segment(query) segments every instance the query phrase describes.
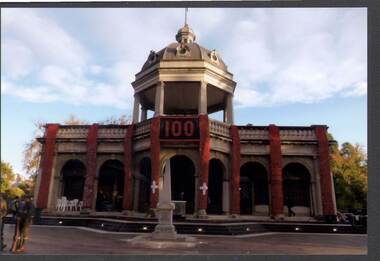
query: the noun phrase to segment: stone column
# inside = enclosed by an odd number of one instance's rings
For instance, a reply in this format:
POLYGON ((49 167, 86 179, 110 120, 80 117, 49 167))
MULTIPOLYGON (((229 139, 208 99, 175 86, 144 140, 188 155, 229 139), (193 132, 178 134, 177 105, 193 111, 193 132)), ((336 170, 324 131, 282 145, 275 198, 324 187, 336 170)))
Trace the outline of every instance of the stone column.
POLYGON ((87 142, 87 164, 84 191, 83 203, 83 207, 86 211, 90 211, 92 209, 92 205, 94 201, 94 184, 96 176, 96 172, 97 150, 97 142, 98 124, 94 124, 89 127, 87 142))
POLYGON ((139 95, 137 93, 134 95, 134 99, 133 116, 133 123, 138 123, 139 121, 140 99, 139 95))
POLYGON ((155 102, 155 111, 154 116, 160 116, 164 114, 164 90, 165 86, 164 82, 159 82, 156 87, 155 102))
POLYGON ((270 151, 271 183, 271 193, 272 203, 271 214, 272 218, 278 219, 284 217, 283 210, 283 204, 284 206, 283 197, 283 186, 282 165, 282 161, 281 144, 279 128, 273 124, 269 126, 270 151))
POLYGON ((143 107, 141 109, 141 121, 143 121, 147 120, 147 109, 143 107))
POLYGON ((123 209, 130 211, 131 209, 132 211, 132 182, 133 182, 132 178, 133 168, 132 170, 133 150, 133 139, 134 125, 132 124, 128 126, 128 127, 126 135, 124 139, 124 178, 123 209))
POLYGON ((44 146, 44 150, 41 162, 41 175, 39 188, 37 202, 37 208, 43 209, 47 208, 48 200, 49 196, 49 192, 51 184, 53 166, 55 151, 56 136, 59 128, 59 124, 48 124, 46 127, 46 134, 45 138, 46 140, 44 146))
POLYGON ((199 92, 198 107, 198 114, 207 114, 207 83, 203 81, 201 81, 200 84, 199 92))
POLYGON ((155 117, 152 119, 151 128, 151 145, 150 149, 151 159, 151 198, 150 196, 151 202, 151 208, 156 208, 158 202, 159 196, 159 190, 155 186, 159 186, 160 174, 160 117, 155 117))
POLYGON ((232 146, 231 160, 232 166, 231 181, 231 197, 230 212, 232 215, 236 215, 240 214, 240 189, 239 191, 240 185, 240 139, 238 130, 237 126, 233 125, 231 126, 232 146))
POLYGON ((200 170, 199 181, 197 189, 198 197, 198 215, 201 217, 205 217, 206 215, 208 195, 208 178, 209 172, 210 150, 210 145, 209 124, 208 115, 201 114, 199 117, 200 135, 200 170))
POLYGON ((226 108, 224 112, 224 119, 226 123, 232 124, 234 123, 233 108, 233 95, 231 94, 227 94, 226 107, 226 108))
POLYGON ((321 189, 322 199, 323 215, 328 218, 333 218, 336 214, 336 210, 334 204, 334 199, 335 195, 333 192, 333 187, 332 176, 330 167, 329 148, 329 142, 327 136, 327 126, 315 126, 315 130, 318 141, 319 170, 320 174, 321 189))

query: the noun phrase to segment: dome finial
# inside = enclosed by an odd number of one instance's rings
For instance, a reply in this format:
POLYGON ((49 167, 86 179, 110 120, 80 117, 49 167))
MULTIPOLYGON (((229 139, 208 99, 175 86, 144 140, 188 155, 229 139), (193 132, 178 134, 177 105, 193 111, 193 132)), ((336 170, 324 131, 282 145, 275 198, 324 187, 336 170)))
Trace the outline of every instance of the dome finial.
POLYGON ((180 43, 190 43, 194 42, 196 37, 192 29, 188 26, 187 21, 188 12, 188 8, 185 8, 185 21, 184 26, 180 29, 179 30, 176 36, 176 40, 180 43))
POLYGON ((184 26, 188 25, 187 24, 187 20, 188 8, 185 8, 185 21, 184 26))

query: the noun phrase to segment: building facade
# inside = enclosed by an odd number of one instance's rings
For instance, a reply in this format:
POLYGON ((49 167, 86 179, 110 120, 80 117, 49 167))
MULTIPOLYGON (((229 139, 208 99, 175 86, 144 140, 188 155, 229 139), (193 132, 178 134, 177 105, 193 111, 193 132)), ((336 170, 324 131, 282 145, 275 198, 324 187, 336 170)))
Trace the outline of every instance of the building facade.
POLYGON ((162 179, 164 162, 170 158, 172 193, 173 200, 186 201, 186 214, 199 217, 219 215, 232 216, 266 216, 278 219, 293 213, 297 216, 334 216, 336 212, 335 196, 329 158, 330 148, 334 141, 328 139, 326 125, 314 125, 306 127, 275 126, 235 125, 233 114, 233 96, 236 85, 231 74, 217 51, 210 51, 195 42, 196 36, 186 23, 177 33, 176 41, 158 52, 152 51, 132 85, 135 91, 132 123, 128 125, 69 125, 47 124, 44 137, 39 139, 43 146, 43 150, 36 190, 37 207, 54 214, 57 199, 63 197, 83 201, 84 212, 119 211, 127 215, 148 212, 156 207, 162 179), (223 111, 223 121, 214 120, 208 115, 223 111), (152 111, 154 115, 148 119, 148 111, 152 111))

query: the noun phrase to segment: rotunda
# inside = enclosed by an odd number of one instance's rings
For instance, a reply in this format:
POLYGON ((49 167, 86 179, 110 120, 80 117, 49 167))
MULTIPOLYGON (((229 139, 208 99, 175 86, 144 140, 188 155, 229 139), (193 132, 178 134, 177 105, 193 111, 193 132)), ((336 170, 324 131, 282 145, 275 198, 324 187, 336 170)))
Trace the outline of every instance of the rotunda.
POLYGON ((328 139, 326 125, 299 126, 282 126, 235 125, 233 114, 233 96, 236 84, 221 56, 215 49, 211 51, 197 44, 195 32, 186 24, 176 34, 176 41, 159 51, 151 51, 146 61, 132 83, 134 90, 133 121, 127 125, 71 125, 47 124, 45 134, 39 140, 44 147, 36 187, 37 207, 49 213, 59 213, 58 202, 78 200, 84 206, 76 215, 103 213, 107 211, 117 215, 144 217, 156 208, 160 191, 162 187, 164 162, 170 159, 171 171, 172 200, 178 204, 177 214, 187 218, 249 218, 253 217, 283 219, 294 212, 297 217, 315 218, 320 217, 330 218, 336 215, 335 195, 329 160, 330 146, 335 142, 328 139), (223 110, 223 121, 212 119, 208 115, 223 110))

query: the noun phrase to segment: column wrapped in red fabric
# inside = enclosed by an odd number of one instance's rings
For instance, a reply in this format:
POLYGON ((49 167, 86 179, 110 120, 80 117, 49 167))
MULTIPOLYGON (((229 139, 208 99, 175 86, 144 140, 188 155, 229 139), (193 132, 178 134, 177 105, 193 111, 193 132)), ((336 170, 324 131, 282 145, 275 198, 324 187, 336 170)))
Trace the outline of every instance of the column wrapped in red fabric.
MULTIPOLYGON (((150 150, 151 158, 151 185, 154 184, 154 186, 158 186, 159 182, 160 170, 160 117, 155 117, 152 119, 151 126, 151 146, 150 150)), ((159 196, 159 191, 158 187, 156 188, 151 189, 151 208, 156 208, 158 202, 159 196)))
POLYGON ((271 124, 269 127, 270 152, 271 181, 271 214, 273 218, 283 218, 283 186, 282 165, 282 161, 281 144, 279 128, 275 125, 271 124))
POLYGON ((332 189, 333 187, 332 180, 332 176, 330 167, 329 150, 329 142, 327 136, 327 130, 326 126, 316 126, 315 129, 318 142, 319 167, 322 199, 323 213, 326 216, 330 216, 336 214, 333 197, 335 196, 332 189))
POLYGON ((200 171, 198 187, 197 189, 198 193, 198 209, 197 207, 199 213, 203 212, 204 215, 207 208, 208 190, 206 189, 201 190, 200 187, 203 187, 203 185, 208 186, 209 163, 210 159, 210 141, 209 126, 209 122, 208 115, 199 115, 200 135, 200 148, 199 146, 200 154, 200 171))
POLYGON ((133 149, 133 140, 134 128, 134 124, 132 124, 128 126, 128 127, 126 135, 124 139, 124 183, 123 204, 123 209, 128 210, 132 210, 132 171, 133 149))
POLYGON ((231 187, 231 198, 230 205, 231 203, 230 210, 231 214, 235 214, 236 215, 240 214, 240 189, 239 191, 240 185, 240 139, 238 127, 234 125, 231 126, 232 146, 232 151, 231 156, 232 164, 231 187))
POLYGON ((47 208, 50 185, 52 177, 52 173, 53 165, 55 150, 56 136, 59 128, 59 124, 47 124, 46 129, 46 137, 45 135, 46 140, 44 146, 44 151, 42 156, 41 173, 41 178, 37 200, 37 208, 43 209, 47 208))
POLYGON ((97 142, 98 128, 98 124, 94 124, 90 126, 87 139, 87 169, 86 174, 84 191, 83 206, 84 209, 92 209, 92 206, 94 198, 94 184, 96 176, 96 171, 97 149, 97 142))

